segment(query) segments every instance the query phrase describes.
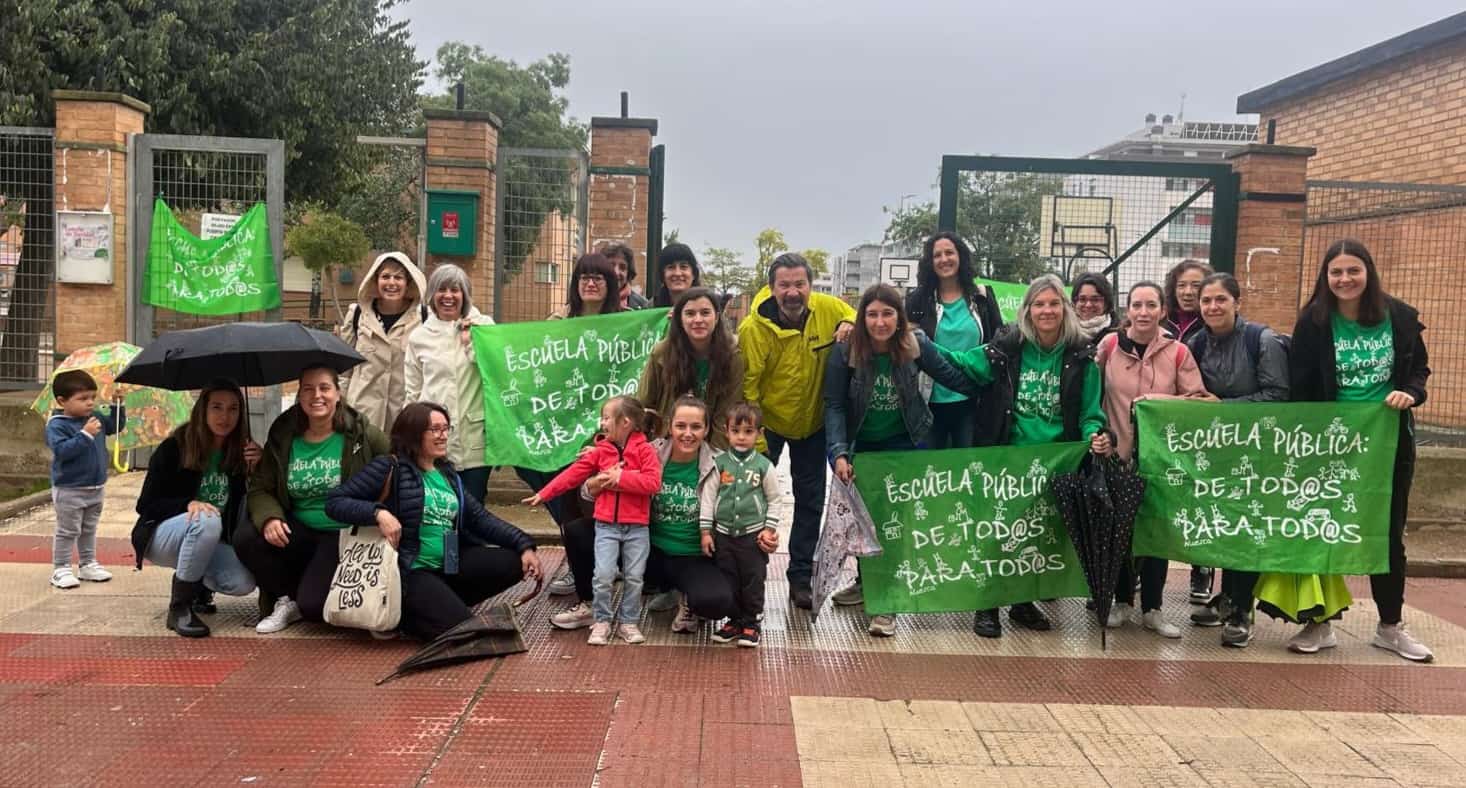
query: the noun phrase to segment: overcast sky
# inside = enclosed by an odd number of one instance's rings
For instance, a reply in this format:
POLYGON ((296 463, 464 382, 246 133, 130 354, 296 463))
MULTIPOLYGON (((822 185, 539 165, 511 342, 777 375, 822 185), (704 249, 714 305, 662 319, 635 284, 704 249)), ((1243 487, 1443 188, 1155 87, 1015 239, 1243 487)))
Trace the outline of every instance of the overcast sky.
POLYGON ((1081 155, 1142 127, 1145 113, 1179 113, 1183 92, 1187 120, 1257 120, 1234 113, 1237 95, 1460 11, 1460 0, 1236 0, 1232 2, 915 0, 806 0, 529 0, 483 3, 466 0, 410 0, 397 12, 410 19, 414 41, 425 60, 446 40, 464 41, 524 64, 557 50, 571 56, 570 109, 577 119, 619 114, 618 91, 629 90, 631 115, 659 119, 657 142, 667 147, 666 225, 699 250, 708 245, 733 247, 753 258, 753 238, 762 227, 779 227, 793 248, 820 247, 837 254, 862 241, 879 241, 887 223, 882 206, 898 206, 904 194, 930 198, 942 153, 969 153, 1068 157, 1081 155))

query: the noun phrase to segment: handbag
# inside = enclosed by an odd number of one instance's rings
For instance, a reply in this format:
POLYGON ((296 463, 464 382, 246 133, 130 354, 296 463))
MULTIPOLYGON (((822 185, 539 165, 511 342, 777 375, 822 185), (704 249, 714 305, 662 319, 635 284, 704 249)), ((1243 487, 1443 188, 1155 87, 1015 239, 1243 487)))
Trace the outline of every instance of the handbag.
MULTIPOLYGON (((401 579, 397 551, 376 526, 354 526, 339 533, 338 562, 323 609, 323 620, 332 626, 386 632, 396 629, 401 619, 401 579)), ((396 470, 395 459, 376 502, 381 505, 389 497, 396 470)))

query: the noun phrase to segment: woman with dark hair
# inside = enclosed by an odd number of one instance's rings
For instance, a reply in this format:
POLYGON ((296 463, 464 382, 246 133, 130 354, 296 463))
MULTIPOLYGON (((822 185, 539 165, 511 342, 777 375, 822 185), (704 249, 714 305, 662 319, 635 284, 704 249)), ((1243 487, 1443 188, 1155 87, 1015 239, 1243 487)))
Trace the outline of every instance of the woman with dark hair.
POLYGON ((261 448, 249 438, 243 393, 236 384, 219 379, 202 389, 187 423, 180 426, 154 450, 135 508, 140 516, 131 534, 137 568, 141 569, 144 557, 155 565, 175 568, 165 626, 184 637, 205 637, 211 633, 208 625, 193 614, 213 611, 212 592, 241 597, 255 590, 255 580, 231 547, 234 530, 244 512, 245 477, 261 457, 261 448))
MULTIPOLYGON (((1088 441, 1094 454, 1108 454, 1113 444, 1101 406, 1101 379, 1093 360, 1093 346, 1080 330, 1079 320, 1059 278, 1049 273, 1034 280, 1024 295, 1016 323, 1000 330, 986 346, 951 356, 953 363, 976 382, 990 385, 983 406, 988 415, 977 437, 979 445, 1032 445, 1065 441, 1088 441)), ((1010 622, 1037 631, 1051 630, 1052 623, 1032 601, 1010 606, 1010 622)), ((973 625, 974 634, 988 638, 1002 637, 1002 625, 998 609, 977 610, 973 625)))
MULTIPOLYGON (((1289 395, 1287 351, 1274 332, 1263 325, 1247 321, 1239 312, 1241 301, 1240 286, 1230 273, 1215 273, 1203 279, 1199 303, 1205 330, 1193 336, 1188 346, 1199 367, 1204 385, 1212 398, 1224 403, 1267 402, 1286 401, 1289 395)), ((1243 649, 1250 643, 1254 588, 1258 579, 1258 573, 1223 568, 1221 592, 1191 616, 1192 623, 1201 626, 1222 626, 1221 645, 1243 649)))
POLYGON ((1111 332, 1115 331, 1118 325, 1115 295, 1108 280, 1098 273, 1083 272, 1074 279, 1070 294, 1079 322, 1081 331, 1092 344, 1096 344, 1111 332))
POLYGON ((681 294, 689 289, 702 287, 700 266, 692 249, 683 243, 672 243, 664 246, 657 258, 656 279, 659 285, 652 303, 653 307, 663 307, 672 306, 681 294))
MULTIPOLYGON (((1326 249, 1312 295, 1294 327, 1290 360, 1291 400, 1310 402, 1349 401, 1382 402, 1401 412, 1389 526, 1389 573, 1370 576, 1371 593, 1380 616, 1372 644, 1413 661, 1430 662, 1434 654, 1407 631, 1402 621, 1406 564, 1403 536, 1416 455, 1412 409, 1426 402, 1426 382, 1431 372, 1418 310, 1386 294, 1371 253, 1359 240, 1343 238, 1326 249)), ((1313 653, 1338 643, 1328 620, 1312 620, 1288 643, 1291 651, 1313 653)))
MULTIPOLYGON (((1193 259, 1187 259, 1173 267, 1167 274, 1164 281, 1164 304, 1166 311, 1166 318, 1162 325, 1162 330, 1181 343, 1187 343, 1205 329, 1200 313, 1199 298, 1203 279, 1214 272, 1210 265, 1193 259)), ((1192 566, 1190 577, 1190 598, 1195 603, 1205 603, 1211 595, 1214 573, 1212 568, 1192 566)))
POLYGON ((357 526, 375 525, 397 549, 401 575, 402 631, 421 640, 430 641, 473 615, 472 607, 525 579, 539 577, 541 568, 533 539, 518 528, 486 511, 476 499, 465 493, 463 483, 447 457, 452 424, 447 410, 438 404, 418 402, 405 407, 392 426, 390 456, 376 458, 330 493, 325 504, 326 515, 339 522, 357 526), (388 496, 378 502, 384 487, 388 496))
POLYGON ((617 278, 615 269, 609 260, 599 253, 589 253, 578 258, 572 269, 567 286, 566 303, 552 312, 548 319, 574 318, 592 314, 608 314, 621 311, 621 303, 617 295, 617 278))
MULTIPOLYGON (((926 438, 933 422, 932 413, 919 391, 918 373, 924 373, 951 389, 971 393, 977 388, 960 372, 945 360, 936 346, 908 323, 900 293, 891 285, 875 284, 864 293, 856 309, 857 320, 848 342, 837 342, 828 358, 824 380, 824 423, 829 455, 833 461, 835 476, 847 483, 854 477, 854 456, 857 450, 866 452, 912 450, 926 438)), ((873 636, 892 636, 895 631, 894 616, 878 615, 871 618, 869 630, 873 636)), ((857 604, 863 601, 858 584, 840 593, 836 604, 857 604)))
POLYGON ((367 360, 340 376, 344 401, 379 429, 386 431, 405 401, 404 358, 408 335, 428 316, 423 273, 404 252, 388 252, 379 256, 365 274, 359 287, 358 302, 349 308, 336 333, 367 360))
MULTIPOLYGON (((996 300, 986 287, 976 284, 970 249, 960 236, 950 231, 941 231, 926 240, 918 266, 917 286, 906 299, 907 318, 941 348, 954 352, 970 350, 988 342, 1003 324, 996 300)), ((974 405, 969 396, 936 383, 924 375, 921 380, 924 398, 928 400, 933 422, 927 438, 928 447, 933 449, 964 448, 974 445, 974 405)))
POLYGON ((667 335, 651 352, 637 388, 638 396, 651 409, 662 415, 664 422, 669 424, 674 403, 680 398, 690 394, 706 402, 711 411, 708 439, 717 449, 727 448, 725 419, 728 409, 742 399, 744 367, 732 333, 723 319, 715 297, 710 290, 698 287, 684 290, 671 313, 667 335))
POLYGON ((304 618, 319 622, 338 558, 338 531, 345 526, 325 513, 326 494, 388 450, 387 436, 341 400, 338 374, 329 367, 310 367, 301 373, 296 403, 273 422, 260 460, 248 479, 247 507, 254 527, 237 529, 234 547, 243 563, 252 572, 261 591, 261 613, 269 602, 271 610, 255 627, 260 634, 275 633, 304 618))

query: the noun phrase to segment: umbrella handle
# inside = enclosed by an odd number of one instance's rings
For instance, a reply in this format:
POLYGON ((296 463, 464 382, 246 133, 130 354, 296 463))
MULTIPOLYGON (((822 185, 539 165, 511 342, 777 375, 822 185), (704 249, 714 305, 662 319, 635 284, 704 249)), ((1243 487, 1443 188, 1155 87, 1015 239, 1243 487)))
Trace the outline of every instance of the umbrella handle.
POLYGON ((544 584, 544 580, 542 576, 537 576, 535 586, 531 591, 521 598, 513 602, 512 606, 517 608, 527 603, 537 596, 541 591, 544 584))
POLYGON ((112 467, 119 473, 127 473, 130 469, 130 463, 124 463, 121 458, 120 438, 114 436, 112 442, 113 451, 112 452, 112 467))

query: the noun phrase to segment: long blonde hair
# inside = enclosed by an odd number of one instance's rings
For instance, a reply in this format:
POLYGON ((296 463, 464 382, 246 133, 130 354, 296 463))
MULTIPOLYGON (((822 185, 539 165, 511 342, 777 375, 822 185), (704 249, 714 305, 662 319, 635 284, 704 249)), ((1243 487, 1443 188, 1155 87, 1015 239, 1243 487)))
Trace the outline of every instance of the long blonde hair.
POLYGON ((1064 314, 1060 328, 1060 333, 1056 347, 1066 347, 1072 344, 1084 341, 1083 329, 1077 314, 1061 279, 1056 275, 1051 273, 1039 276, 1032 281, 1023 298, 1017 322, 1019 330, 1025 341, 1041 347, 1030 313, 1033 302, 1045 291, 1052 290, 1059 296, 1064 314))

